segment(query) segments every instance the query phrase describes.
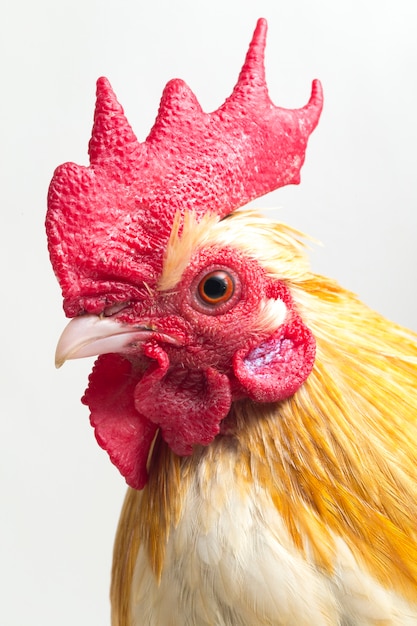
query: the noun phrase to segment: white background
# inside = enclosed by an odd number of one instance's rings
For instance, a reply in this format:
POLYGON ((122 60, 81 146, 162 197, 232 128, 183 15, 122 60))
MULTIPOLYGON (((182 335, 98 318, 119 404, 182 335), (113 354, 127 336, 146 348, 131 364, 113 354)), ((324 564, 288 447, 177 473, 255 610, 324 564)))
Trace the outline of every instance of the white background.
POLYGON ((310 140, 300 186, 279 190, 256 203, 262 207, 283 207, 274 214, 323 242, 312 251, 313 268, 336 278, 390 318, 417 330, 416 265, 416 211, 417 7, 415 0, 315 0, 191 0, 52 0, 5 2, 0 17, 1 75, 0 130, 2 313, 1 323, 0 550, 0 624, 6 626, 109 625, 108 585, 113 538, 125 488, 122 479, 96 444, 88 422, 88 410, 79 403, 92 362, 71 362, 58 372, 53 367, 54 347, 64 323, 60 292, 49 265, 43 225, 48 184, 55 166, 66 160, 86 164, 97 76, 108 76, 139 138, 143 141, 153 124, 163 86, 171 77, 182 77, 193 88, 205 110, 215 110, 232 91, 258 16, 265 16, 270 24, 266 60, 271 97, 280 106, 299 107, 307 103, 312 78, 321 78, 325 92, 325 107, 319 127, 310 140))

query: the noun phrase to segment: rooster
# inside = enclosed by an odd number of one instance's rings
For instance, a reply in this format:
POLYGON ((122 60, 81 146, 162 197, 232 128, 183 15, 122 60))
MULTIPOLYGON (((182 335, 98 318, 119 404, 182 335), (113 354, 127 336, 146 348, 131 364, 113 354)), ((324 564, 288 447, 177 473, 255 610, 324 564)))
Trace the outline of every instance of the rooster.
POLYGON ((323 103, 320 83, 314 80, 309 104, 295 111, 276 107, 269 98, 264 75, 265 19, 258 21, 237 85, 223 106, 211 114, 204 113, 190 89, 178 79, 166 86, 156 121, 146 141, 139 144, 107 80, 99 78, 89 168, 67 163, 57 168, 50 186, 46 225, 52 265, 62 288, 65 314, 72 319, 60 339, 56 352, 58 366, 68 359, 98 355, 82 402, 88 405, 96 437, 129 485, 115 541, 111 591, 113 626, 409 626, 417 624, 417 383, 417 336, 372 311, 334 281, 312 273, 307 262, 303 235, 286 225, 272 222, 244 204, 283 185, 298 183, 309 135, 317 125, 323 103))

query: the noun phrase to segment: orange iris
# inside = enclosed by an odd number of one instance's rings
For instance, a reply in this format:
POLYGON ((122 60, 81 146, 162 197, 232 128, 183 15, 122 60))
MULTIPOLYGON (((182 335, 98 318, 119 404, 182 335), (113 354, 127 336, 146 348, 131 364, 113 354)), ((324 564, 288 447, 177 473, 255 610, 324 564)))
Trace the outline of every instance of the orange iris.
POLYGON ((231 276, 226 272, 222 270, 217 270, 209 273, 201 280, 198 286, 198 294, 202 302, 206 304, 214 305, 226 302, 231 298, 234 292, 234 282, 231 276))

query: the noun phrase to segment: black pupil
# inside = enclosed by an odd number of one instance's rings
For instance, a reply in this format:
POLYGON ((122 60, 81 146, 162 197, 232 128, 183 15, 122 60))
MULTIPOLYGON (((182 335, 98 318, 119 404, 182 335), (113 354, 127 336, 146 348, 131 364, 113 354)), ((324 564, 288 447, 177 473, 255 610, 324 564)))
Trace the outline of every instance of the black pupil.
POLYGON ((224 278, 214 276, 207 279, 204 284, 204 293, 209 299, 214 300, 222 298, 225 293, 227 289, 227 284, 224 278))

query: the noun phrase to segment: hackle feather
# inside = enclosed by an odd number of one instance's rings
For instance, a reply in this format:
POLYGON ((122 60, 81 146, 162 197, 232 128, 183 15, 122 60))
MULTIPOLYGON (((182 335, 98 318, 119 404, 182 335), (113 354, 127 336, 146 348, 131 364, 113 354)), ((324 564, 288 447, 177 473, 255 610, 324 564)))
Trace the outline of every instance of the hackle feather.
POLYGON ((417 602, 417 538, 416 534, 417 434, 417 336, 387 320, 361 303, 357 297, 330 279, 312 273, 308 267, 301 235, 287 226, 274 223, 252 211, 239 211, 225 220, 212 223, 210 230, 204 232, 204 245, 231 245, 260 262, 268 273, 288 284, 301 316, 314 334, 317 344, 317 359, 311 375, 293 397, 276 404, 258 404, 248 400, 236 402, 225 422, 224 432, 207 448, 198 447, 190 458, 178 458, 161 439, 156 443, 151 460, 150 481, 142 493, 129 490, 120 522, 114 553, 112 594, 114 626, 126 626, 129 622, 130 591, 135 560, 140 544, 146 549, 154 575, 158 578, 163 570, 165 550, 171 534, 181 519, 183 501, 197 472, 207 472, 207 481, 216 463, 216 447, 224 437, 233 437, 238 465, 236 489, 245 489, 255 481, 269 493, 286 526, 296 548, 313 560, 319 570, 331 577, 334 572, 338 537, 344 540, 358 563, 384 587, 391 589, 413 602, 417 602))

